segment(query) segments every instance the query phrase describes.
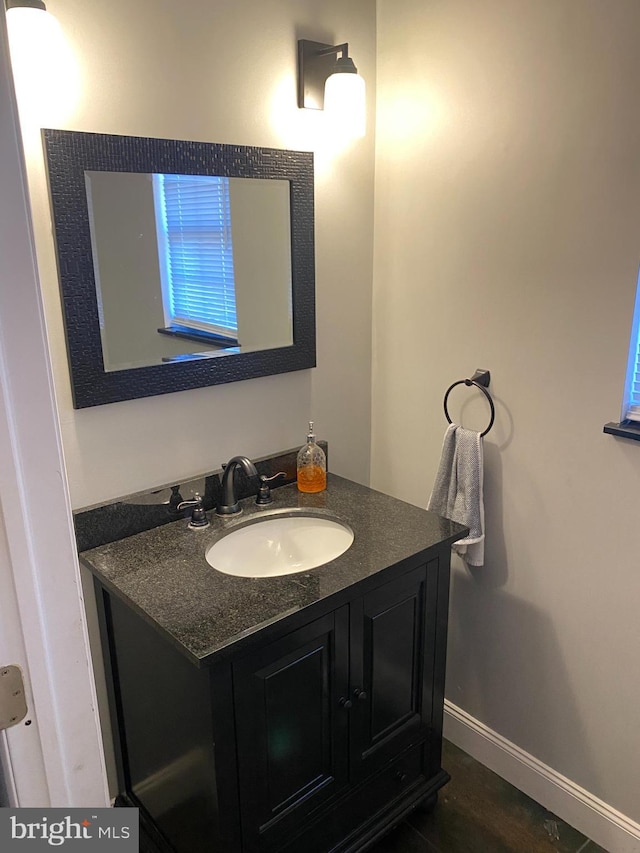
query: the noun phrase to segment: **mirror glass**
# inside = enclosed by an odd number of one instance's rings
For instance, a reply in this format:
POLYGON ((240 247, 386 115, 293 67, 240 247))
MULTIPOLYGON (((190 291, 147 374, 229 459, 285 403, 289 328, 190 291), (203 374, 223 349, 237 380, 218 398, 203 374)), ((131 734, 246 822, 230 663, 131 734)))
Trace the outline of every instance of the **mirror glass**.
POLYGON ((97 171, 85 171, 95 281, 105 372, 172 362, 177 359, 217 357, 293 345, 290 232, 289 181, 279 180, 97 171))
POLYGON ((314 181, 312 153, 243 146, 48 130, 43 131, 74 407, 79 408, 315 367, 314 181))

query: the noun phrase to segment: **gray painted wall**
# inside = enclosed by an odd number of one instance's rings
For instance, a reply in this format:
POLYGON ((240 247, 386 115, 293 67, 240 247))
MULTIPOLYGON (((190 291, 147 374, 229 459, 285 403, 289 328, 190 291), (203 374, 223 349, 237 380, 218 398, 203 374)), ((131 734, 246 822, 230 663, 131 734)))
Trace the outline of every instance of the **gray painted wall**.
POLYGON ((238 326, 238 338, 243 349, 264 349, 290 345, 293 341, 291 309, 291 225, 290 220, 289 181, 232 178, 229 184, 232 227, 235 290, 238 326))
MULTIPOLYGON (((449 383, 489 367, 498 416, 485 445, 486 564, 471 572, 456 561, 453 573, 447 698, 509 740, 635 820, 640 819, 638 780, 640 681, 639 561, 636 547, 640 446, 601 434, 604 422, 619 418, 640 251, 640 112, 638 108, 640 5, 634 0, 429 0, 381 0, 378 4, 378 103, 375 254, 372 485, 420 505, 427 503, 446 425, 441 402, 449 383)), ((462 392, 452 400, 452 417, 470 428, 484 428, 487 408, 462 392)))

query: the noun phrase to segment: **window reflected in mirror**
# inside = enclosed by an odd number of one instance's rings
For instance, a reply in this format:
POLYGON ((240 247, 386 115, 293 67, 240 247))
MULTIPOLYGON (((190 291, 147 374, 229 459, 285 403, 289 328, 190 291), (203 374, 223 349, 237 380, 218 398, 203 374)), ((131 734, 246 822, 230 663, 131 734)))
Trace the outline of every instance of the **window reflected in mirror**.
POLYGON ((104 368, 109 371, 167 363, 180 359, 214 357, 292 345, 293 341, 292 322, 289 181, 190 175, 85 171, 85 177, 104 368))

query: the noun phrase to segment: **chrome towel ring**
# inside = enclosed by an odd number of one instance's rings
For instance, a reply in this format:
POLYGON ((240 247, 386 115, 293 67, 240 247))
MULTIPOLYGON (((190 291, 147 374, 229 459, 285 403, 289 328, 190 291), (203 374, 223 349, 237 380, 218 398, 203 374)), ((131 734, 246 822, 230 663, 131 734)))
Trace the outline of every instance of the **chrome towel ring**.
POLYGON ((494 423, 495 417, 495 406, 489 391, 487 390, 490 382, 490 371, 477 369, 472 377, 454 382, 447 390, 444 397, 444 410, 445 416, 449 424, 453 422, 449 415, 447 407, 447 402, 451 391, 457 386, 463 384, 467 386, 474 386, 484 394, 489 404, 491 413, 490 421, 488 427, 480 434, 483 438, 490 431, 494 423))

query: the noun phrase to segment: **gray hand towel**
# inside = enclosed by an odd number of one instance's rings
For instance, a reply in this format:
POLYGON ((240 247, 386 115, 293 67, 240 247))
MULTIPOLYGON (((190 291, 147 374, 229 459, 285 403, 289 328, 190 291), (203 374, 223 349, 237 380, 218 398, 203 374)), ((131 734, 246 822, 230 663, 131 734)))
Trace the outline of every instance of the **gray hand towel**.
POLYGON ((471 528, 469 535, 451 546, 471 566, 482 566, 484 562, 484 515, 483 492, 483 442, 480 433, 451 424, 448 428, 444 437, 441 460, 427 508, 438 514, 471 528))

